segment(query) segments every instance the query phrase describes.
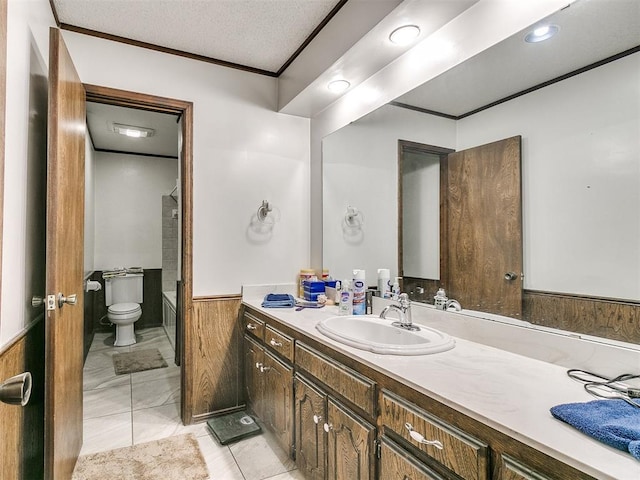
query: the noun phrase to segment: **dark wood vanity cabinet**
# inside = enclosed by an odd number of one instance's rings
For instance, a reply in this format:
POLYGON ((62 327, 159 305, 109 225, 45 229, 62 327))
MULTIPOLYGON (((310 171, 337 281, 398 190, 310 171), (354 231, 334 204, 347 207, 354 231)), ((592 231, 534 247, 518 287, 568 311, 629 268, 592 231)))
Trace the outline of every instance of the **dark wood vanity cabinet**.
POLYGON ((242 316, 245 335, 245 391, 247 405, 276 436, 282 448, 295 458, 297 466, 307 480, 465 480, 573 480, 594 478, 462 414, 445 404, 436 401, 370 367, 343 355, 257 311, 251 310, 242 316), (442 448, 420 441, 438 441, 442 448))
POLYGON ((254 414, 262 420, 263 425, 273 433, 282 449, 291 454, 293 447, 293 368, 250 337, 245 334, 245 388, 247 404, 254 414))
POLYGON ((374 426, 321 390, 311 382, 296 375, 295 382, 295 400, 296 464, 307 480, 374 480, 374 472, 375 460, 374 455, 376 430, 374 426))

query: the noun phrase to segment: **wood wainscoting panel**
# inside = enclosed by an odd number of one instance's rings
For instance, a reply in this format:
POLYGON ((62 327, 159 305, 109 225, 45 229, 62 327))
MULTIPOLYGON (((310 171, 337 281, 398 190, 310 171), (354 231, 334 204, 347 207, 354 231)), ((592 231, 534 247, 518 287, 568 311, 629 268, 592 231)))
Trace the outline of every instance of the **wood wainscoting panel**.
POLYGON ((204 420, 220 413, 238 408, 241 404, 242 394, 241 387, 242 383, 241 374, 242 332, 239 319, 241 303, 241 296, 235 296, 204 298, 194 298, 193 303, 193 313, 189 320, 185 319, 184 332, 184 370, 183 393, 185 401, 184 422, 188 424, 204 420))
POLYGON ((0 438, 0 478, 23 480, 43 478, 44 474, 44 323, 42 314, 40 319, 21 337, 0 352, 0 382, 27 371, 32 373, 32 392, 28 404, 24 407, 0 403, 0 423, 3 432, 0 438))
POLYGON ((628 302, 620 300, 545 292, 525 290, 523 297, 523 319, 534 324, 621 341, 640 344, 640 303, 628 302))

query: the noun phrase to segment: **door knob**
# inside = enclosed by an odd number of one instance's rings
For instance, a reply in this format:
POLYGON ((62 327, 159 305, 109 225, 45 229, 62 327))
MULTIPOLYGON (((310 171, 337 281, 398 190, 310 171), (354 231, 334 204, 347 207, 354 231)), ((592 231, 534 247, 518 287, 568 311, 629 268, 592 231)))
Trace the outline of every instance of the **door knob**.
POLYGON ((517 274, 514 272, 506 272, 504 276, 505 280, 510 281, 512 281, 516 279, 517 278, 517 274))
POLYGON ((65 305, 63 304, 76 305, 77 303, 77 294, 73 294, 66 297, 61 293, 58 293, 58 307, 61 308, 65 305))

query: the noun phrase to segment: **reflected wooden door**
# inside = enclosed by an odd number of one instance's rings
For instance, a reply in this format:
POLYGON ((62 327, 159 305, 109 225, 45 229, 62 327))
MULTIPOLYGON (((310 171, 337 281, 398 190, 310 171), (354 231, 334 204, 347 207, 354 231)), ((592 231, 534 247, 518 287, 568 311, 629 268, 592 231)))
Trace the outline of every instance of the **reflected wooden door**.
POLYGON ((515 317, 522 317, 522 254, 521 137, 517 136, 500 141, 450 154, 448 158, 447 191, 448 297, 460 301, 463 308, 515 317))
POLYGON ((54 295, 55 301, 47 307, 45 326, 46 336, 45 359, 46 378, 45 383, 45 479, 70 479, 82 444, 83 398, 82 387, 83 339, 84 165, 86 119, 85 114, 85 92, 59 30, 52 27, 50 34, 48 142, 47 181, 46 287, 47 295, 54 295), (77 295, 75 305, 72 295, 77 295))

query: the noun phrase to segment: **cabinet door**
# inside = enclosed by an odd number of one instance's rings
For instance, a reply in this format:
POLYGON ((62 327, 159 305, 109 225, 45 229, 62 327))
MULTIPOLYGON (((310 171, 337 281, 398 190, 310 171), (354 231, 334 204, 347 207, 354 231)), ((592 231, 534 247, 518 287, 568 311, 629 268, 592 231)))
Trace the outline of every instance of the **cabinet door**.
POLYGON ((386 480, 443 480, 441 476, 429 469, 412 456, 404 451, 385 437, 381 439, 380 465, 379 478, 386 480))
POLYGON ((297 468, 303 473, 305 480, 324 480, 325 476, 326 446, 326 434, 323 428, 326 418, 326 395, 310 385, 299 377, 296 377, 294 382, 295 398, 295 430, 296 462, 297 468))
POLYGON ((329 398, 328 403, 328 421, 325 425, 325 431, 328 431, 327 452, 327 471, 329 480, 374 480, 374 471, 373 444, 375 436, 375 427, 329 398))
POLYGON ((291 456, 293 441, 293 368, 282 363, 270 353, 265 350, 262 370, 263 374, 264 390, 263 419, 265 423, 275 435, 281 447, 291 456))
POLYGON ((264 411, 263 392, 263 376, 260 369, 263 365, 263 348, 245 336, 244 366, 245 388, 246 403, 250 410, 259 418, 263 418, 264 411))

